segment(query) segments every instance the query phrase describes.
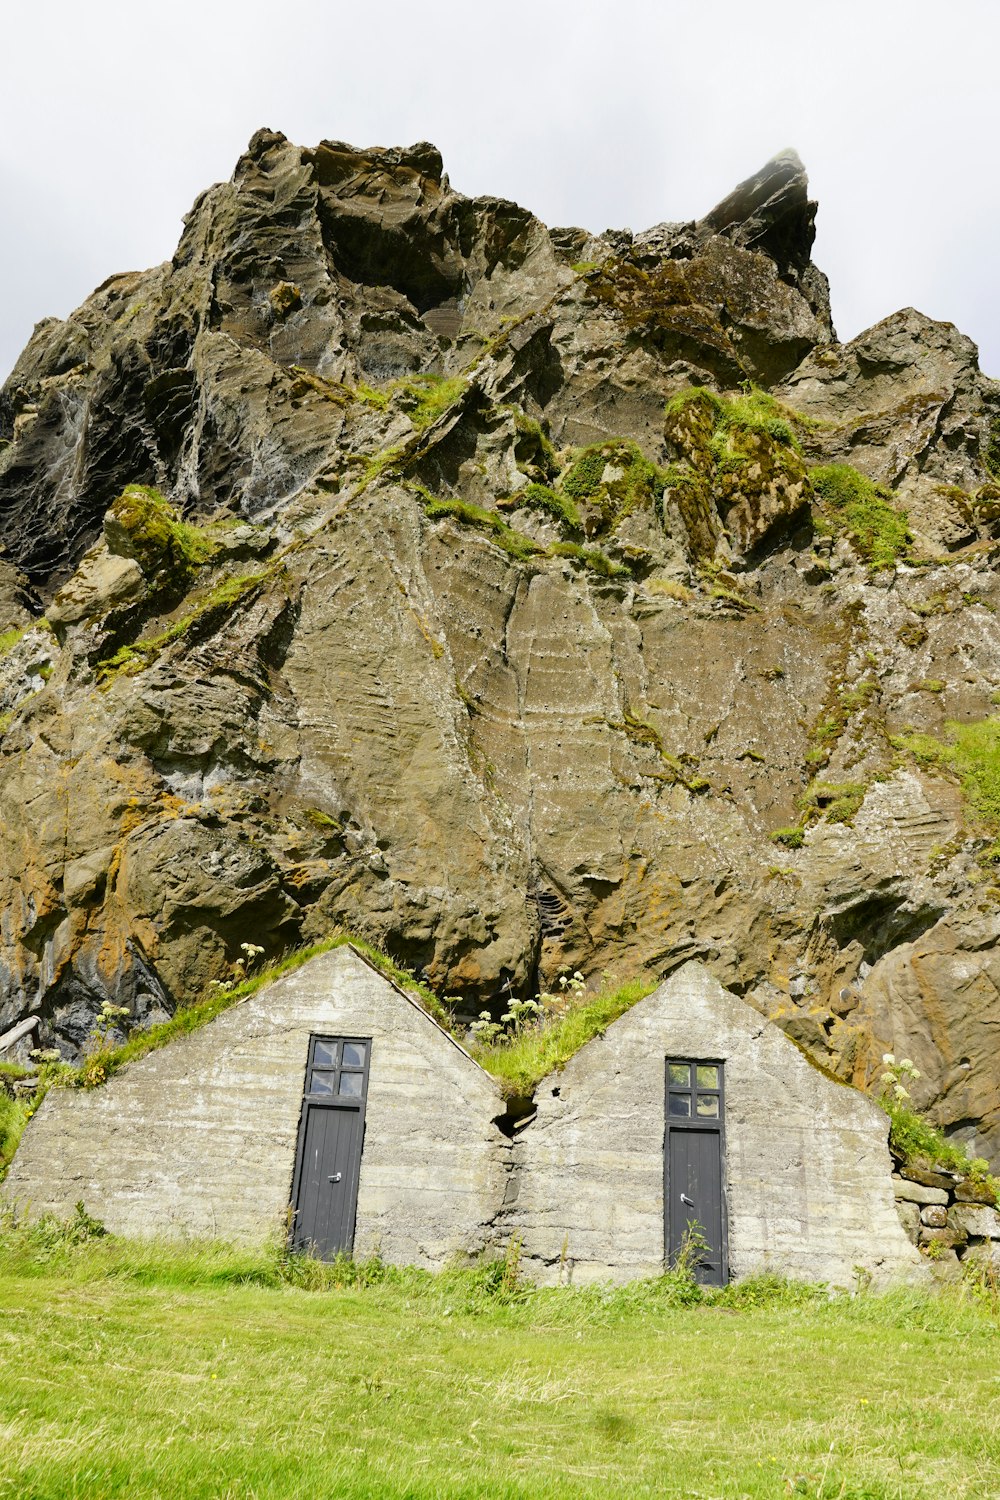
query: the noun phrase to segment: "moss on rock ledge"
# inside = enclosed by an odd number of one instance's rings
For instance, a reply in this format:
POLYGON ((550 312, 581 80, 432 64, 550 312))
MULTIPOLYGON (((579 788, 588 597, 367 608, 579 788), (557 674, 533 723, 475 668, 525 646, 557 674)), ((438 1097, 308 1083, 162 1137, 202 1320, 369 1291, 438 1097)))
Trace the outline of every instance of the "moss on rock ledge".
POLYGON ((148 576, 165 573, 185 577, 212 558, 220 549, 218 528, 197 526, 184 522, 156 488, 140 485, 128 485, 113 502, 104 522, 105 535, 113 551, 136 560, 148 576))
POLYGON ((811 490, 795 427, 797 415, 761 390, 748 385, 742 394, 727 397, 702 387, 691 387, 677 393, 665 406, 664 435, 678 460, 665 476, 666 506, 674 506, 697 556, 710 556, 724 530, 740 553, 752 551, 794 520, 811 499, 811 490))
POLYGON ((876 569, 891 567, 908 552, 911 539, 905 513, 895 505, 891 491, 875 483, 848 464, 832 464, 813 468, 809 476, 818 499, 821 518, 835 529, 844 531, 862 558, 876 569))

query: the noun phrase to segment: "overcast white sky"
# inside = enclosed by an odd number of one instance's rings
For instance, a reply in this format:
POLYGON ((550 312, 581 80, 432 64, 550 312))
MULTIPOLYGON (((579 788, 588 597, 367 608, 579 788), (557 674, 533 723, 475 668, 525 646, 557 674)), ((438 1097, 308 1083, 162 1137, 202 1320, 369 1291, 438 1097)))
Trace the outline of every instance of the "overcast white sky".
POLYGON ((831 278, 835 323, 845 339, 907 303, 956 324, 978 342, 986 372, 1000 376, 1000 314, 997 297, 1000 0, 579 0, 558 4, 548 0, 385 0, 363 4, 332 0, 87 0, 0 0, 3 46, 0 91, 0 379, 6 374, 39 317, 68 314, 106 275, 163 261, 175 247, 182 217, 201 188, 230 174, 253 129, 266 124, 304 145, 338 137, 360 145, 436 141, 456 189, 515 198, 551 224, 633 227, 699 216, 779 149, 793 145, 804 158, 820 208, 815 258, 831 278))

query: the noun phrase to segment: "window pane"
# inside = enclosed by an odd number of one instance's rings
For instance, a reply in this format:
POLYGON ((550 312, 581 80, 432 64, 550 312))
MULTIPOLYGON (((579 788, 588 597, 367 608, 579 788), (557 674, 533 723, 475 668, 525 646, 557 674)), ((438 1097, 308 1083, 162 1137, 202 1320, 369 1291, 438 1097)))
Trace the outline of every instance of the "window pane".
POLYGON ((697 1085, 701 1088, 710 1088, 714 1089, 719 1087, 719 1068, 715 1065, 698 1065, 696 1070, 697 1074, 697 1085))
POLYGON ((691 1105, 690 1096, 686 1094, 671 1094, 669 1097, 669 1114, 673 1116, 680 1116, 689 1117, 691 1112, 691 1105))
POLYGON ((319 1072, 314 1071, 311 1082, 311 1092, 315 1094, 334 1094, 335 1073, 319 1072))
POLYGON ((668 1070, 670 1087, 690 1088, 690 1066, 686 1064, 671 1063, 668 1070))
POLYGON ((719 1118, 719 1095, 699 1095, 697 1099, 697 1114, 702 1117, 719 1118))
POLYGON ((314 1066, 319 1067, 336 1067, 338 1044, 334 1042, 317 1042, 314 1051, 314 1066))
POLYGON ((340 1096, 360 1097, 362 1093, 363 1074, 358 1073, 345 1073, 341 1075, 340 1096))
POLYGON ((363 1067, 365 1063, 366 1048, 365 1044, 359 1043, 345 1042, 343 1048, 343 1066, 363 1067))

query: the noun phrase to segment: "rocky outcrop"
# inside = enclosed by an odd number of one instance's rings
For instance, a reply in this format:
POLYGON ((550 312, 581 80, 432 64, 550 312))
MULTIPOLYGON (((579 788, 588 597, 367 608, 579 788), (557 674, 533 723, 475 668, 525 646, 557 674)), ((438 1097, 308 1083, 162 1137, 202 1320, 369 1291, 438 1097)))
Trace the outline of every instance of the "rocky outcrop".
POLYGON ((229 974, 246 940, 274 952, 342 925, 370 936, 470 1010, 552 981, 562 971, 665 974, 693 956, 844 1076, 863 1083, 886 1046, 920 1059, 924 1103, 942 1124, 996 1153, 1000 1108, 991 1080, 997 906, 984 827, 953 774, 905 745, 989 715, 1000 680, 998 391, 956 330, 904 310, 844 346, 835 340, 825 280, 810 260, 815 210, 799 160, 786 153, 697 223, 601 235, 547 227, 515 204, 453 193, 434 147, 362 151, 331 141, 307 151, 262 130, 227 182, 200 196, 171 263, 108 281, 67 321, 40 324, 0 396, 0 488, 6 521, 0 583, 0 1028, 37 1012, 43 1041, 73 1055, 109 995, 143 1023, 229 974))

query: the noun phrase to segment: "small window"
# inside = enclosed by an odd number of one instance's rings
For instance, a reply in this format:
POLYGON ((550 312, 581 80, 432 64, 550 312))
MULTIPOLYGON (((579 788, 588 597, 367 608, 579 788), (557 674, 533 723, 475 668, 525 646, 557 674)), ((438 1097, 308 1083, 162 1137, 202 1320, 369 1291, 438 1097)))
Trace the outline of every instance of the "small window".
POLYGON ((724 1065, 720 1062, 682 1061, 667 1059, 667 1113, 669 1118, 678 1121, 689 1121, 693 1124, 698 1120, 722 1122, 723 1117, 723 1077, 724 1065))
POLYGON ((367 1039, 312 1038, 308 1060, 305 1093, 307 1097, 339 1098, 359 1102, 365 1098, 370 1045, 367 1039))

